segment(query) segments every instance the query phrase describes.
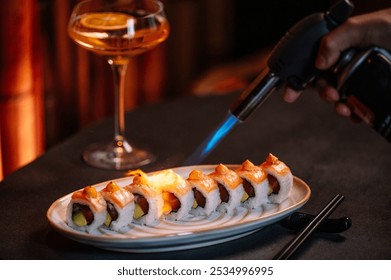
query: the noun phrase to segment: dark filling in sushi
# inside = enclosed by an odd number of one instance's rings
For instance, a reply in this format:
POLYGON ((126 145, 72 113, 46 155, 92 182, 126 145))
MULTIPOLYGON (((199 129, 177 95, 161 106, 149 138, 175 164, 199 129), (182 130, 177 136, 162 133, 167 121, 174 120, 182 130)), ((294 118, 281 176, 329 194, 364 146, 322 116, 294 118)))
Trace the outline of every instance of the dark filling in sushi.
POLYGON ((245 191, 249 197, 255 197, 255 192, 254 188, 250 182, 245 179, 243 181, 243 186, 245 191))
POLYGON ((229 200, 229 194, 227 190, 223 185, 219 183, 218 185, 220 196, 220 198, 222 202, 226 202, 226 204, 229 200))
POLYGON ((133 214, 134 219, 137 219, 147 214, 149 210, 149 204, 147 200, 144 196, 136 194, 135 197, 135 205, 134 216, 133 214))
POLYGON ((197 203, 197 205, 204 208, 206 203, 206 199, 202 193, 195 188, 193 188, 194 197, 197 203))
POLYGON ((74 223, 78 226, 84 226, 89 225, 93 222, 94 218, 94 215, 89 206, 80 204, 78 203, 74 203, 72 207, 72 219, 74 223))
POLYGON ((107 202, 107 214, 105 224, 106 226, 110 226, 111 222, 117 220, 118 216, 118 213, 114 206, 111 202, 107 202))
POLYGON ((273 195, 274 194, 278 194, 280 190, 280 186, 278 180, 273 176, 269 174, 268 175, 269 186, 272 190, 273 195))

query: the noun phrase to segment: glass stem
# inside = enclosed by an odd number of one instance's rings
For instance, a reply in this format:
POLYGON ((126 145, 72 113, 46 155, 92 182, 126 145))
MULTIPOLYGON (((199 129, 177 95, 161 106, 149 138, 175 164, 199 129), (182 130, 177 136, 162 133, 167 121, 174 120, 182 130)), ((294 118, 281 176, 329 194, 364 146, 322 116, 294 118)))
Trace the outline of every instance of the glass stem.
POLYGON ((125 136, 125 102, 124 98, 125 84, 125 77, 127 68, 127 64, 119 64, 108 61, 112 69, 114 82, 115 106, 114 118, 115 118, 114 136, 115 144, 115 153, 118 155, 122 154, 126 152, 131 152, 131 147, 127 142, 125 136))

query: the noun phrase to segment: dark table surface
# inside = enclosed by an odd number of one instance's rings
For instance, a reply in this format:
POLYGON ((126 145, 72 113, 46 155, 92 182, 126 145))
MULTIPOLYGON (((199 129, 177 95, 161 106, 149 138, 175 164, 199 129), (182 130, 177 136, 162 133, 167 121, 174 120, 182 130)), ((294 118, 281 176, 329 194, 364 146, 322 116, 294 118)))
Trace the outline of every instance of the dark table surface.
MULTIPOLYGON (((281 94, 277 92, 247 121, 239 126, 204 160, 203 164, 228 163, 240 164, 246 159, 260 164, 270 151, 291 167, 293 174, 303 179, 311 188, 311 197, 301 211, 315 214, 337 193, 343 194, 345 199, 331 217, 349 216, 353 221, 351 229, 339 234, 314 233, 292 257, 296 259, 391 259, 391 145, 364 124, 355 124, 336 115, 331 105, 325 103, 312 93, 307 93, 293 105, 282 101, 281 94)), ((84 186, 122 177, 124 172, 102 170, 90 167, 82 162, 80 154, 88 144, 97 140, 111 139, 113 131, 113 119, 109 118, 98 122, 49 150, 36 160, 5 178, 0 184, 0 259, 270 259, 296 234, 276 223, 245 237, 225 243, 197 249, 162 253, 124 253, 108 251, 73 241, 53 230, 46 219, 46 211, 56 199, 84 186)), ((223 96, 199 97, 187 97, 148 106, 127 113, 126 123, 128 136, 134 142, 150 149, 157 155, 157 161, 141 169, 150 171, 180 166, 198 145, 223 119, 231 103, 236 99, 237 94, 223 96)))

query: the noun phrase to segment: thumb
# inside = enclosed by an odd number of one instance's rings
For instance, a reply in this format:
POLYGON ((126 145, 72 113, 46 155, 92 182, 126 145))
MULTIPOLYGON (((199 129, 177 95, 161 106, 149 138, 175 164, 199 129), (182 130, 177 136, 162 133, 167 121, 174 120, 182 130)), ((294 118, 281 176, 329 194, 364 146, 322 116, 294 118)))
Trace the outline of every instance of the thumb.
POLYGON ((315 65, 318 69, 323 70, 329 69, 333 65, 337 62, 340 56, 341 52, 347 49, 351 46, 351 42, 348 34, 345 33, 342 27, 339 29, 337 29, 324 36, 321 40, 317 56, 315 61, 315 65))
POLYGON ((364 39, 368 31, 368 24, 362 23, 366 17, 362 16, 357 16, 349 19, 341 25, 327 34, 321 39, 320 43, 317 57, 315 63, 316 67, 321 70, 325 70, 329 68, 337 62, 339 58, 341 53, 345 50, 352 47, 359 47, 363 45, 365 40, 364 39))

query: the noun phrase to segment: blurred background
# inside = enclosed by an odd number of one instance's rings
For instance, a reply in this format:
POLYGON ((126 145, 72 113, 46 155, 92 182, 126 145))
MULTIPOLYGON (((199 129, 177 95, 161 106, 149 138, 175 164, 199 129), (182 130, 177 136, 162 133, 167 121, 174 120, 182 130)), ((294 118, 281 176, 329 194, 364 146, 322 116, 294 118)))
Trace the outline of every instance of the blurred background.
MULTIPOLYGON (((104 59, 82 49, 70 40, 67 33, 67 24, 73 6, 79 2, 75 0, 15 0, 0 1, 0 179, 38 157, 48 149, 92 123, 113 114, 113 85, 110 68, 104 59)), ((130 110, 143 105, 188 95, 227 94, 243 90, 264 66, 270 49, 293 24, 310 13, 324 11, 335 1, 329 0, 265 0, 261 1, 237 0, 163 0, 171 29, 169 39, 157 48, 132 60, 128 68, 126 87, 126 109, 130 110)), ((356 7, 355 13, 363 13, 390 6, 389 0, 352 0, 356 7)))

